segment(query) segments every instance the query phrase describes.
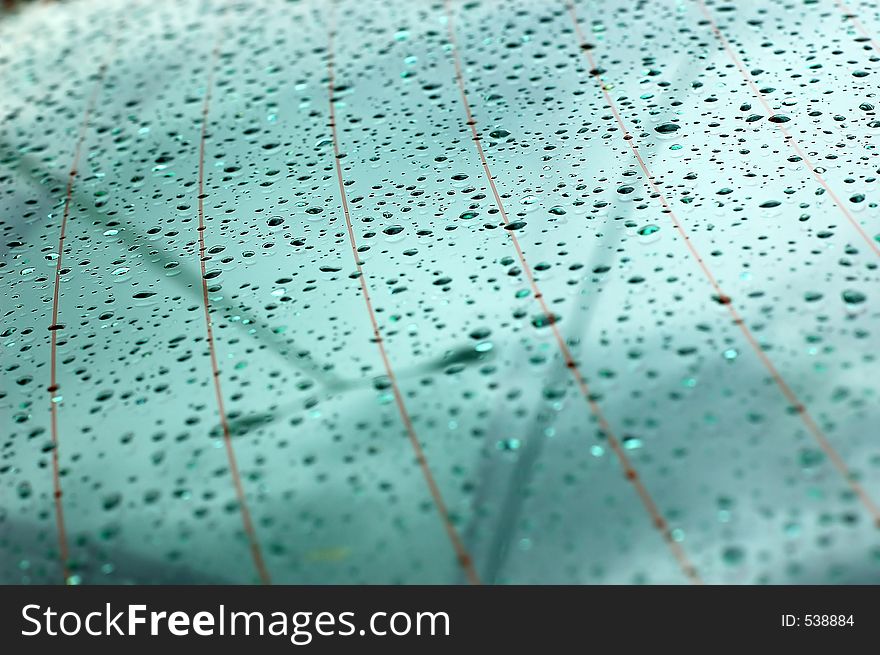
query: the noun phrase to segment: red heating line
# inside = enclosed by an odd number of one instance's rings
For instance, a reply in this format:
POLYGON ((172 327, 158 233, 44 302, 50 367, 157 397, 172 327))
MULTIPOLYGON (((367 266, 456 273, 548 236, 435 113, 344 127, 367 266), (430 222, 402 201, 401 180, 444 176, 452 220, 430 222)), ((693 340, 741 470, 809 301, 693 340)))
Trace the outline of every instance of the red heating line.
POLYGON ((52 445, 53 494, 61 564, 65 582, 69 581, 70 576, 68 540, 65 525, 62 498, 62 487, 60 478, 59 447, 58 405, 53 399, 59 388, 57 377, 57 334, 63 327, 58 321, 60 306, 60 285, 67 225, 72 204, 74 183, 78 175, 78 166, 82 148, 98 96, 103 86, 108 63, 103 62, 98 70, 97 78, 86 106, 75 147, 74 157, 69 171, 60 229, 54 283, 52 318, 49 328, 51 343, 50 366, 50 384, 47 389, 50 399, 51 431, 52 445))
POLYGON ((206 254, 205 235, 206 230, 204 208, 204 174, 205 146, 209 109, 213 86, 214 72, 219 54, 219 45, 213 49, 203 107, 199 154, 198 201, 199 227, 199 260, 202 282, 203 303, 206 326, 206 333, 212 368, 212 375, 225 448, 243 523, 253 561, 263 584, 271 584, 271 579, 265 563, 247 503, 232 443, 230 428, 224 404, 209 305, 208 284, 206 277, 206 262, 208 258, 206 254))
POLYGON ((880 509, 857 481, 842 458, 833 447, 824 433, 812 417, 806 407, 786 382, 762 348, 742 317, 732 305, 730 297, 723 291, 678 219, 647 166, 621 116, 613 99, 598 77, 596 63, 579 24, 573 3, 567 0, 567 5, 581 50, 586 56, 593 74, 596 78, 608 104, 647 181, 669 216, 675 228, 683 239, 688 249, 714 290, 719 301, 726 306, 732 318, 794 410, 800 415, 807 429, 834 466, 845 479, 852 490, 872 515, 876 524, 880 528, 880 509))
POLYGON ((332 132, 335 165, 341 200, 353 257, 355 262, 362 293, 370 320, 374 336, 386 373, 391 385, 395 401, 411 444, 435 505, 457 556, 458 562, 471 584, 481 584, 471 556, 464 545, 452 521, 438 486, 434 478, 410 417, 384 345, 359 256, 344 185, 334 103, 335 81, 334 46, 334 28, 331 28, 328 55, 328 86, 330 125, 332 132))
MULTIPOLYGON (((692 583, 703 584, 698 572, 689 560, 682 546, 675 540, 667 523, 625 452, 598 404, 593 398, 587 383, 575 361, 537 284, 530 266, 527 262, 514 230, 505 230, 510 237, 533 294, 546 318, 552 331, 566 366, 572 374, 581 392, 624 471, 626 479, 632 484, 649 515, 655 528, 659 531, 685 575, 692 583)), ((452 49, 456 78, 467 120, 484 172, 505 226, 510 226, 509 218, 489 167, 467 96, 454 28, 452 11, 448 0, 444 0, 447 22, 448 36, 452 49)))
MULTIPOLYGON (((825 190, 856 231, 876 255, 880 256, 880 245, 867 234, 845 205, 834 192, 830 186, 818 172, 807 155, 794 138, 782 124, 773 123, 783 133, 785 141, 799 156, 817 181, 825 190)), ((747 70, 742 61, 734 51, 730 43, 721 31, 717 25, 703 0, 695 0, 714 34, 731 60, 735 65, 762 105, 771 117, 775 113, 767 102, 764 96, 755 83, 751 73, 747 70)))
POLYGON ((846 4, 841 0, 834 0, 838 6, 844 13, 846 18, 848 18, 862 35, 864 37, 869 40, 873 48, 878 52, 880 52, 880 45, 870 34, 858 18, 856 14, 852 12, 846 4))

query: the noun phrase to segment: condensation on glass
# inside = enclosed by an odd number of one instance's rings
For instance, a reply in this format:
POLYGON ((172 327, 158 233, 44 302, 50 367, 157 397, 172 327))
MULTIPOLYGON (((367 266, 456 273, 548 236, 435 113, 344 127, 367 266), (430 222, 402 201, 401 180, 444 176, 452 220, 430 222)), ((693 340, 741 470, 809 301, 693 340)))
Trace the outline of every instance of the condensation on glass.
POLYGON ((7 583, 754 583, 880 583, 880 404, 877 368, 880 234, 877 88, 880 16, 874 3, 667 0, 654 2, 535 1, 82 1, 4 4, 0 29, 0 285, 0 417, 0 581, 7 583))

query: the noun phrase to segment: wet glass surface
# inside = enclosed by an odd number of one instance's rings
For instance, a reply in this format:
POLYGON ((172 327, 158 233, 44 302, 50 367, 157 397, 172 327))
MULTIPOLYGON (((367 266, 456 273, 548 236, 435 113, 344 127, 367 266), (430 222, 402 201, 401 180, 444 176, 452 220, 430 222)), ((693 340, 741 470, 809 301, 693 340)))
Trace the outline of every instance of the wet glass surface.
POLYGON ((6 3, 0 26, 0 285, 0 418, 0 581, 7 583, 423 583, 880 583, 880 405, 877 369, 880 232, 877 91, 880 9, 871 2, 576 2, 562 0, 229 2, 83 0, 59 3, 6 3))

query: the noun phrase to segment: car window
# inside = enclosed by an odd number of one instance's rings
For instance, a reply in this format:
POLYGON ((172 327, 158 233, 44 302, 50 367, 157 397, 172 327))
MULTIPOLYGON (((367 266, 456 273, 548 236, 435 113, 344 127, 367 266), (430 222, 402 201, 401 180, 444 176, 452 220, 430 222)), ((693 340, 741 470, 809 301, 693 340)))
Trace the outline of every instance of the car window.
POLYGON ((0 250, 3 454, 0 468, 0 580, 7 583, 725 583, 854 583, 880 580, 880 442, 876 366, 878 330, 877 66, 880 19, 872 3, 530 0, 209 2, 5 2, 0 25, 0 250))

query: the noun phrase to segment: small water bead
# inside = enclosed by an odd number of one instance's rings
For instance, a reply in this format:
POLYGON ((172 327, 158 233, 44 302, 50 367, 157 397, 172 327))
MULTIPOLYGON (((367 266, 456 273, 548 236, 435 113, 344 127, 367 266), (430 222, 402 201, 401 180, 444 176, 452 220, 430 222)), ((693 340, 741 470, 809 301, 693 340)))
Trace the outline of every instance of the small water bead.
POLYGON ((745 560, 745 550, 738 546, 729 546, 724 548, 722 555, 722 559, 724 563, 730 566, 738 566, 745 560))
POLYGON ((498 442, 497 446, 499 450, 510 452, 517 451, 521 447, 522 443, 519 439, 513 438, 507 438, 509 439, 504 439, 498 442))
POLYGON ((659 125, 654 128, 657 133, 664 135, 669 135, 674 133, 681 129, 681 126, 675 123, 668 122, 659 125))
POLYGON ((843 300, 846 304, 855 305, 860 304, 866 301, 867 297, 864 293, 856 290, 849 289, 843 291, 841 295, 843 300))

